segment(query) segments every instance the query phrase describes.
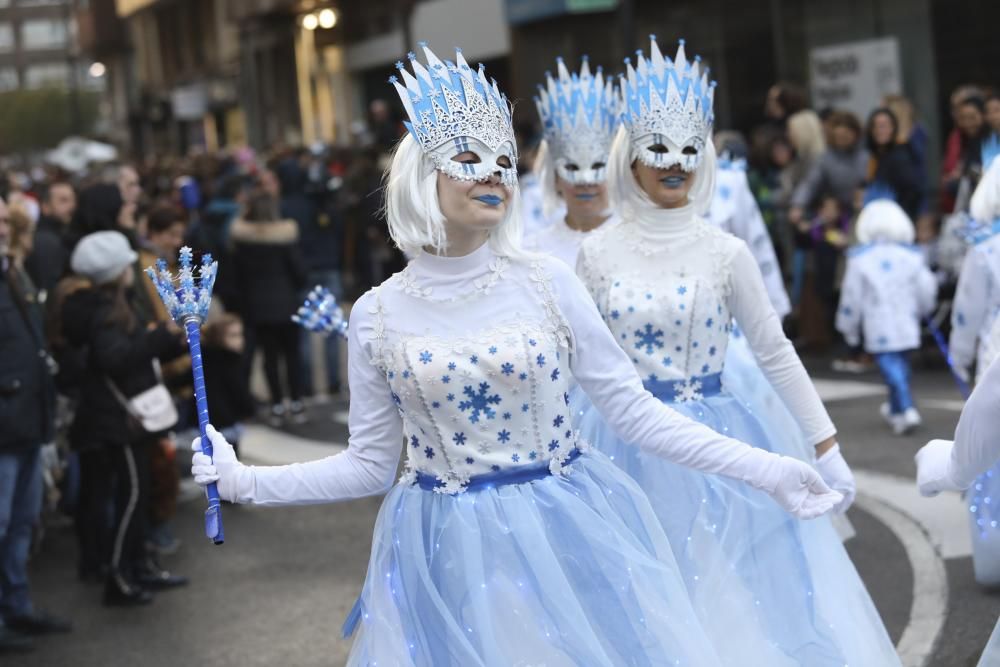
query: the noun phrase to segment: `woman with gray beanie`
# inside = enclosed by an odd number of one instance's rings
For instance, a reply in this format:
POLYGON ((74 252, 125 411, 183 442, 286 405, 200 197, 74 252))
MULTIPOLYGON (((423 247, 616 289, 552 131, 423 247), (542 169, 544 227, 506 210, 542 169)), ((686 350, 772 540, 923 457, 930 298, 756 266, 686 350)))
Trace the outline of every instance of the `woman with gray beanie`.
POLYGON ((109 230, 91 233, 81 238, 71 257, 71 270, 89 284, 67 296, 60 309, 61 333, 69 344, 83 351, 85 369, 81 375, 78 404, 69 437, 80 458, 81 484, 76 520, 80 550, 79 573, 82 579, 105 578, 104 604, 111 605, 147 604, 152 599, 147 589, 185 583, 152 563, 143 549, 149 487, 149 447, 159 433, 172 426, 169 409, 147 411, 148 404, 157 405, 155 388, 160 384, 153 360, 173 358, 185 352, 182 331, 173 324, 145 325, 126 296, 134 281, 133 265, 137 257, 123 233, 109 230), (104 517, 109 504, 114 506, 114 521, 109 531, 104 517))

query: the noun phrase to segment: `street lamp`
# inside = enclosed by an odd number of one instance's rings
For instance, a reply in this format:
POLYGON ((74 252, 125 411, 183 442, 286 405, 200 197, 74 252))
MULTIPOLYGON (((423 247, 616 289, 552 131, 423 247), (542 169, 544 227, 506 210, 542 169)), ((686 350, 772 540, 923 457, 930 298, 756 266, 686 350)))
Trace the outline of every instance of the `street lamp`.
POLYGON ((303 17, 302 24, 303 28, 310 31, 316 30, 319 24, 319 18, 314 14, 309 14, 303 17))
POLYGON ((104 76, 106 72, 106 68, 104 64, 100 62, 95 62, 90 65, 88 71, 89 75, 93 78, 100 78, 104 76))
POLYGON ((333 28, 337 21, 337 16, 333 9, 328 8, 322 10, 319 14, 318 20, 321 28, 328 29, 333 28))

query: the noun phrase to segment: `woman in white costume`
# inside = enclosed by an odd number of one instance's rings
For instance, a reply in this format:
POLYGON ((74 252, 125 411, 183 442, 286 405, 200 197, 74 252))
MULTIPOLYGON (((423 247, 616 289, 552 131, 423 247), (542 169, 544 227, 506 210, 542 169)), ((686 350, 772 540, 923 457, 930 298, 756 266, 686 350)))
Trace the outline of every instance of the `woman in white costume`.
MULTIPOLYGON (((508 102, 482 72, 471 70, 458 52, 455 63, 441 61, 425 46, 426 67, 410 55, 412 74, 399 65, 401 81, 392 78, 411 121, 389 169, 386 195, 389 228, 395 242, 413 258, 405 270, 362 296, 352 309, 349 335, 350 439, 347 451, 319 461, 276 467, 246 466, 213 430, 214 463, 198 452, 192 467, 198 483, 218 482, 220 495, 230 501, 272 506, 335 502, 388 491, 376 524, 367 579, 346 631, 360 625, 348 663, 352 665, 724 665, 695 614, 668 543, 644 495, 603 455, 590 452, 569 427, 568 378, 572 375, 622 434, 651 453, 701 470, 749 482, 801 517, 816 516, 841 500, 807 464, 746 446, 680 416, 650 396, 613 340, 576 275, 556 259, 526 256, 520 251, 515 149, 508 102), (406 451, 405 473, 396 485, 392 483, 401 449, 406 451)), ((748 664, 768 665, 768 647, 744 643, 748 664)), ((733 627, 733 638, 741 642, 741 627, 733 627)))
POLYGON ((609 207, 606 179, 608 156, 619 118, 619 101, 611 83, 605 81, 600 68, 592 75, 585 57, 580 72, 570 74, 561 58, 557 62, 557 78, 548 73, 546 87, 540 87, 536 103, 543 127, 544 139, 538 158, 543 194, 543 209, 545 217, 556 217, 551 225, 526 241, 527 247, 559 258, 574 268, 580 244, 587 235, 603 225, 615 224, 616 220, 609 207), (565 216, 557 216, 564 209, 565 216))
MULTIPOLYGON (((674 61, 664 58, 653 39, 649 60, 639 54, 622 83, 624 122, 612 148, 608 171, 612 202, 623 222, 585 238, 577 266, 607 325, 652 394, 682 414, 758 447, 793 453, 802 450, 796 434, 782 432, 747 409, 745 401, 726 390, 721 378, 732 319, 741 327, 761 369, 794 416, 816 452, 819 471, 830 485, 844 492, 843 511, 854 496, 854 479, 840 454, 833 425, 792 346, 784 336, 755 261, 746 244, 700 217, 712 196, 717 165, 711 137, 713 88, 697 61, 688 62, 682 44, 674 61)), ((809 530, 753 491, 724 480, 650 458, 613 432, 595 409, 582 406, 581 433, 641 484, 664 526, 696 606, 708 626, 727 616, 736 600, 725 591, 748 589, 756 603, 745 623, 756 623, 780 654, 770 665, 898 665, 898 660, 876 610, 831 525, 826 520, 809 530)), ((726 623, 716 628, 724 636, 726 623)))

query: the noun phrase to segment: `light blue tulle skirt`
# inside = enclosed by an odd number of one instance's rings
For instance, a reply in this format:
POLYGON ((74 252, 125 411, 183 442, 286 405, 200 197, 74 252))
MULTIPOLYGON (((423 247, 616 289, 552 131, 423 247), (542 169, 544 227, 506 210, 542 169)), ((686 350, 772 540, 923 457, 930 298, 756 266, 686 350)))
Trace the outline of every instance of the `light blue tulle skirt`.
MULTIPOLYGON (((605 453, 637 482, 647 494, 667 536, 697 612, 714 643, 733 642, 732 628, 740 628, 745 642, 766 643, 779 654, 768 661, 723 659, 729 664, 795 665, 804 667, 891 666, 900 664, 883 624, 829 519, 804 522, 794 519, 765 494, 739 482, 693 471, 651 456, 617 437, 578 388, 571 399, 581 438, 605 453)), ((738 359, 731 370, 742 368, 749 373, 733 382, 740 389, 756 388, 758 393, 738 398, 729 390, 729 374, 723 373, 723 391, 696 401, 671 404, 677 411, 722 433, 764 449, 803 458, 807 451, 798 429, 778 428, 765 421, 768 411, 775 410, 777 397, 761 390, 766 381, 751 358, 738 359)))
POLYGON ((353 665, 475 666, 479 665, 614 666, 690 665, 694 667, 724 665, 695 612, 661 526, 641 490, 602 454, 592 451, 566 466, 567 476, 546 475, 529 482, 485 487, 457 495, 446 495, 399 484, 388 493, 377 519, 368 573, 360 600, 361 618, 348 664, 353 665))

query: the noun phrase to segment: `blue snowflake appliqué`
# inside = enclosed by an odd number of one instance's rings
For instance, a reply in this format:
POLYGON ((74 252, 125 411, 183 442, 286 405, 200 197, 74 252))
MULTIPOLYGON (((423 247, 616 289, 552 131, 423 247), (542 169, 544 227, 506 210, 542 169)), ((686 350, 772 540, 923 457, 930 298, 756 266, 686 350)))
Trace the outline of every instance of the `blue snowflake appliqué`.
POLYGON ((533 347, 537 345, 537 341, 534 339, 529 339, 529 345, 533 347))
POLYGON ((497 437, 499 442, 504 443, 508 442, 510 439, 510 433, 505 429, 498 433, 497 437))
POLYGON ((492 346, 488 349, 489 355, 493 355, 497 354, 498 349, 496 346, 492 346))
POLYGON ((670 367, 672 364, 672 358, 668 356, 663 358, 662 363, 665 367, 670 367))
POLYGON ((412 435, 414 436, 411 436, 411 446, 415 448, 419 447, 420 445, 419 439, 416 435, 412 435))
POLYGON ((540 367, 544 367, 546 362, 544 354, 539 354, 536 358, 536 364, 540 367))
POLYGON ((442 384, 446 384, 450 383, 451 379, 449 375, 443 375, 441 378, 442 384))
POLYGON ((470 363, 474 365, 477 365, 479 360, 477 355, 472 355, 469 359, 470 363))
POLYGON ((411 376, 411 374, 409 370, 404 370, 403 374, 402 372, 402 377, 405 379, 409 379, 411 376))
POLYGON ((560 375, 560 370, 559 368, 555 368, 552 372, 550 376, 551 380, 554 381, 558 380, 558 379, 560 375))
POLYGON ((521 407, 521 410, 524 414, 528 412, 530 408, 528 403, 524 403, 521 407))
POLYGON ((645 349, 646 354, 652 355, 656 348, 663 348, 664 344, 660 339, 664 336, 664 332, 659 329, 654 332, 652 324, 647 323, 644 327, 644 330, 635 330, 634 335, 637 340, 635 346, 637 350, 645 349))
POLYGON ((512 415, 510 412, 507 412, 503 413, 502 418, 504 420, 508 420, 512 419, 512 415))
POLYGON ((520 461, 520 456, 516 453, 514 454, 513 454, 511 458, 512 462, 517 463, 520 461))
POLYGON ((506 362, 501 365, 501 371, 505 376, 509 376, 514 372, 514 368, 513 364, 509 362, 506 362))
POLYGON ((701 373, 703 374, 707 374, 709 372, 710 368, 708 364, 704 364, 701 369, 701 373))
POLYGON ((448 370, 452 371, 456 370, 457 367, 455 362, 449 362, 448 366, 448 370))
POLYGON ((451 393, 449 393, 448 395, 447 393, 446 399, 447 401, 452 402, 455 400, 455 395, 451 393))
POLYGON ((464 445, 467 439, 463 431, 458 433, 454 434, 453 438, 453 442, 457 445, 464 445))
POLYGON ((717 348, 715 346, 711 346, 709 350, 709 355, 711 356, 715 356, 717 352, 717 348))
POLYGON ((434 408, 435 409, 440 408, 441 405, 439 401, 433 401, 432 404, 432 408, 434 408))
POLYGON ((480 414, 484 414, 489 420, 495 418, 496 414, 495 410, 489 406, 497 405, 502 401, 498 394, 489 395, 490 385, 486 382, 481 382, 478 387, 478 392, 471 386, 465 386, 462 393, 470 399, 459 402, 459 409, 464 412, 470 410, 469 420, 473 423, 479 422, 480 418, 480 414))
POLYGON ((551 440, 548 446, 548 449, 551 453, 559 448, 559 444, 558 440, 554 439, 552 440, 551 440))
POLYGON ((616 309, 611 311, 610 315, 611 319, 612 319, 616 320, 620 318, 620 312, 616 309))
POLYGON ((713 318, 708 318, 705 323, 706 328, 710 328, 713 326, 714 322, 713 318))
POLYGON ((519 374, 519 380, 524 381, 528 378, 528 377, 527 373, 523 372, 519 374))
POLYGON ((564 392, 563 397, 565 405, 569 405, 570 398, 568 392, 564 392))
POLYGON ((537 451, 532 450, 529 454, 529 459, 533 461, 537 459, 538 455, 537 451))
POLYGON ((471 457, 466 457, 465 462, 467 463, 466 464, 470 465, 474 464, 475 460, 471 457))
POLYGON ((562 426, 565 420, 564 416, 560 415, 558 415, 553 421, 553 426, 557 428, 562 426))
POLYGON ((425 350, 420 353, 419 358, 420 362, 426 365, 430 363, 433 358, 433 354, 430 352, 425 350))
POLYGON ((435 454, 434 450, 429 446, 424 449, 424 453, 427 459, 433 459, 435 454))
POLYGON ((687 290, 686 286, 682 285, 681 286, 677 288, 677 294, 682 296, 686 294, 687 290))
POLYGON ((964 313, 958 312, 956 315, 955 319, 958 326, 965 326, 966 320, 964 313))

